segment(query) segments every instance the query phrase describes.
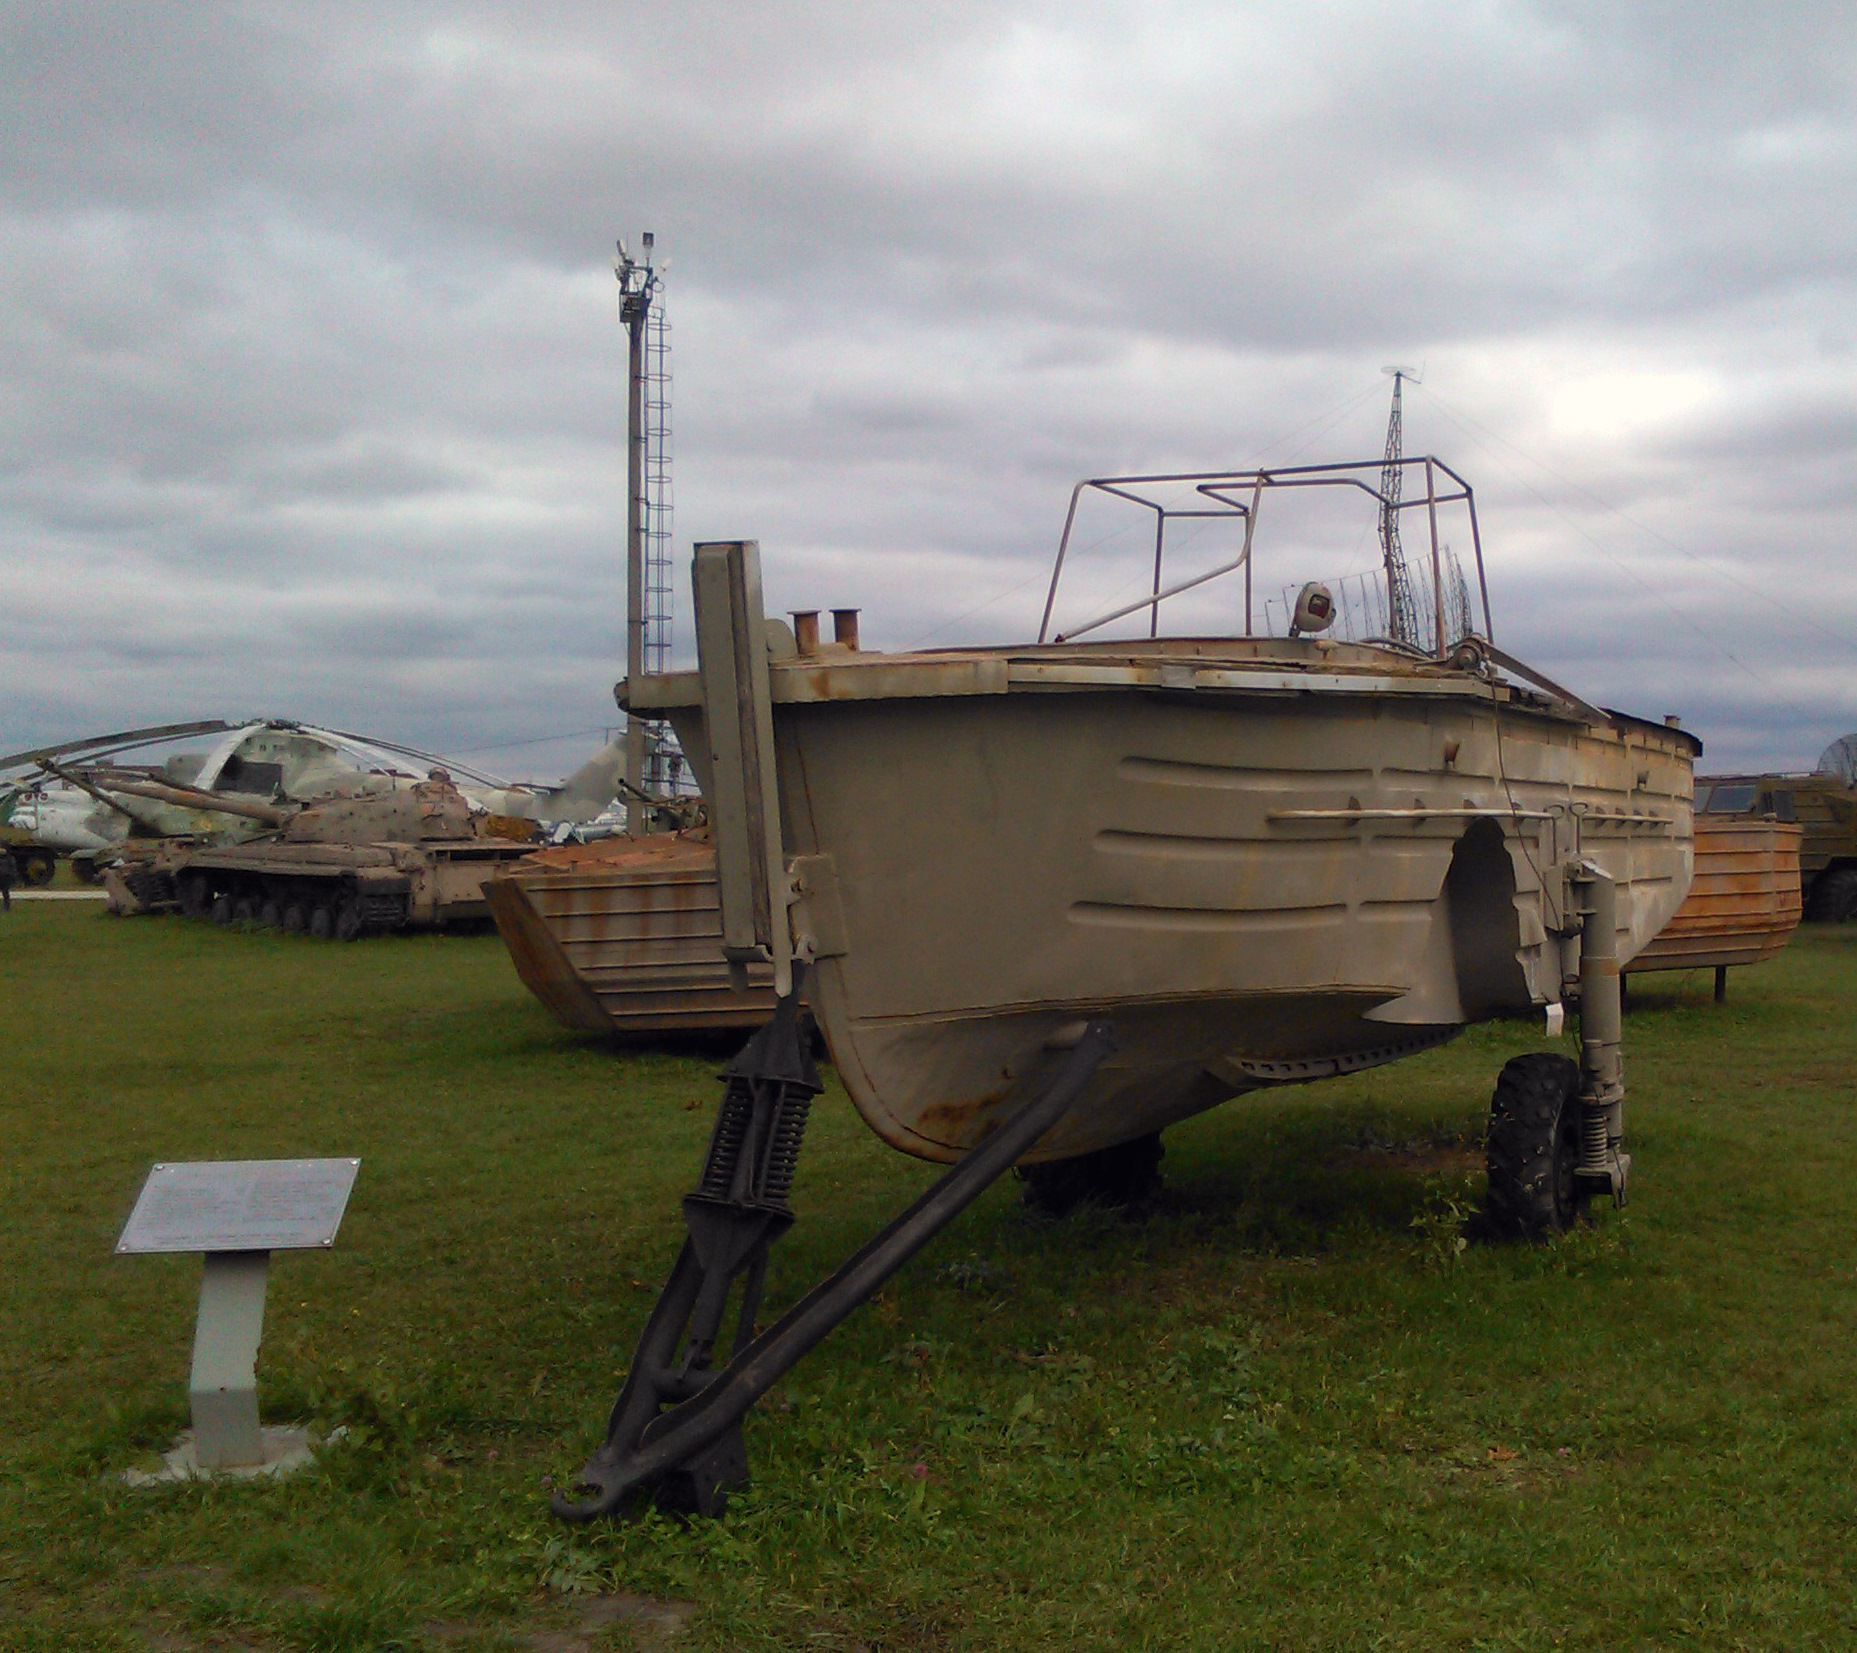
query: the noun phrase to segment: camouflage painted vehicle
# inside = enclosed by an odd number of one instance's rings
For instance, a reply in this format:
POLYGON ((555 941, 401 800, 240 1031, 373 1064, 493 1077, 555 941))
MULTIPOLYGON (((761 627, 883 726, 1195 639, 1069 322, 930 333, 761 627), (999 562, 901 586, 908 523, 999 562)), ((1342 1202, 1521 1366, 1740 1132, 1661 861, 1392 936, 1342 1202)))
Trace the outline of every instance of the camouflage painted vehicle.
POLYGON ((1842 922, 1857 918, 1857 785, 1835 773, 1786 773, 1697 777, 1695 807, 1697 819, 1772 819, 1782 822, 1797 822, 1800 828, 1799 873, 1804 916, 1807 921, 1842 922))
POLYGON ((49 885, 55 877, 58 855, 55 850, 38 844, 31 833, 0 820, 0 847, 10 851, 18 869, 19 881, 27 887, 43 887, 49 885))
POLYGON ((121 914, 178 910, 188 916, 346 941, 393 930, 445 928, 489 919, 482 883, 488 875, 531 852, 530 824, 476 814, 449 780, 434 777, 407 790, 331 800, 290 814, 273 834, 241 843, 214 845, 170 844, 111 868, 104 878, 112 910, 121 914))

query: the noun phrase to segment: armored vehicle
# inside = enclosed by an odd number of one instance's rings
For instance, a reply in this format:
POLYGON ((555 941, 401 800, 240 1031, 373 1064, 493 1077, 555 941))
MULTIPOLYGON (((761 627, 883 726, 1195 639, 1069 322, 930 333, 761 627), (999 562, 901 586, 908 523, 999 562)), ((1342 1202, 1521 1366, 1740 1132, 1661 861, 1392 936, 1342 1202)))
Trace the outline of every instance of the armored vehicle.
POLYGON ((434 777, 410 789, 341 799, 307 806, 285 818, 275 832, 241 843, 214 845, 166 844, 150 855, 127 859, 105 875, 113 911, 125 913, 173 910, 222 924, 238 923, 343 940, 407 928, 442 928, 489 918, 482 885, 487 875, 532 851, 531 824, 473 813, 468 802, 446 778, 434 777))
POLYGON ((1857 785, 1841 775, 1822 771, 1813 773, 1736 775, 1697 778, 1695 808, 1697 818, 1745 818, 1797 822, 1801 829, 1799 872, 1804 916, 1808 921, 1841 922, 1857 917, 1857 785))
POLYGON ((44 887, 52 882, 56 872, 57 852, 37 843, 30 832, 7 824, 0 824, 0 847, 10 851, 17 865, 20 881, 30 887, 44 887))

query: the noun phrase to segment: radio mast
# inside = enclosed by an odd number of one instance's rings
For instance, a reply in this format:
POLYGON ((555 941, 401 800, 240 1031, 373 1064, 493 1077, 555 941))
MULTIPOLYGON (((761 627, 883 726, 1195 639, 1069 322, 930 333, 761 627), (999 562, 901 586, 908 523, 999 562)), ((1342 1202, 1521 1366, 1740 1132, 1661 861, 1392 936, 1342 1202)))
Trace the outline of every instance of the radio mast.
POLYGON ((1395 640, 1417 647, 1422 646, 1411 578, 1400 541, 1399 519, 1402 478, 1402 383, 1407 376, 1417 381, 1417 375, 1405 367, 1388 367, 1382 370, 1394 380, 1381 483, 1380 531, 1387 582, 1389 635, 1395 640))
MULTIPOLYGON (((669 369, 669 332, 662 299, 662 270, 653 267, 654 234, 646 231, 641 238, 641 257, 635 261, 621 240, 614 270, 619 284, 620 316, 628 336, 628 458, 626 674, 629 681, 668 669, 672 621, 669 369)), ((649 827, 639 793, 666 795, 678 790, 684 764, 673 735, 662 725, 650 725, 628 713, 626 728, 627 835, 640 837, 649 827)))

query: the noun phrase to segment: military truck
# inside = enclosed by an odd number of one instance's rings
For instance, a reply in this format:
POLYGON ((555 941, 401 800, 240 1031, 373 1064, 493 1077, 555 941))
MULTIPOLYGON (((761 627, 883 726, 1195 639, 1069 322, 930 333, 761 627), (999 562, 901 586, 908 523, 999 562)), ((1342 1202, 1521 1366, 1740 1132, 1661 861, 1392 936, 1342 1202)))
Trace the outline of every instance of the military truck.
POLYGON ((38 844, 30 832, 8 825, 0 824, 0 846, 12 852, 21 883, 31 887, 43 887, 49 885, 55 877, 58 856, 54 850, 38 844))
POLYGON ((1821 771, 1812 773, 1735 775, 1696 778, 1695 807, 1698 817, 1773 818, 1782 822, 1797 822, 1802 830, 1799 860, 1804 918, 1809 921, 1842 922, 1857 918, 1857 785, 1839 775, 1821 771))
POLYGON ((274 833, 233 844, 165 844, 147 855, 128 855, 104 875, 112 911, 120 913, 180 912, 185 916, 346 941, 397 929, 450 927, 490 917, 482 886, 487 875, 533 851, 533 824, 477 814, 447 779, 434 778, 405 790, 334 799, 290 813, 274 833))
POLYGON ((37 788, 0 780, 0 848, 12 853, 20 882, 33 888, 50 885, 55 876, 58 853, 56 849, 41 842, 36 830, 38 823, 38 801, 43 795, 37 788))

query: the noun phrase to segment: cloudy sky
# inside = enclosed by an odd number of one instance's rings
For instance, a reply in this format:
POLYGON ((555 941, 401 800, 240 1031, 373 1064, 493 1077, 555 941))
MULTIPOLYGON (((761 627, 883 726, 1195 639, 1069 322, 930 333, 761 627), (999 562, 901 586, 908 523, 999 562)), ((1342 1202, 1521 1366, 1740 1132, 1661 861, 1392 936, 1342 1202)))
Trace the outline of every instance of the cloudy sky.
MULTIPOLYGON (((1071 482, 1086 474, 1373 457, 1383 441, 1390 362, 1424 366, 1406 404, 1406 450, 1438 453, 1477 485, 1499 641, 1596 700, 1653 716, 1676 711, 1709 742, 1708 766, 1806 766, 1857 718, 1857 11, 1843 4, 1105 0, 868 0, 309 5, 33 0, 0 8, 0 749, 173 717, 267 713, 363 729, 522 774, 557 774, 609 724, 623 647, 624 359, 611 267, 614 238, 655 230, 673 327, 676 539, 759 538, 773 607, 861 605, 872 645, 1014 640, 1032 629, 1071 482)), ((1276 563, 1260 540, 1260 581, 1339 575, 1372 562, 1371 535, 1345 534, 1276 563)), ((1105 529, 1092 554, 1139 549, 1105 529)))

